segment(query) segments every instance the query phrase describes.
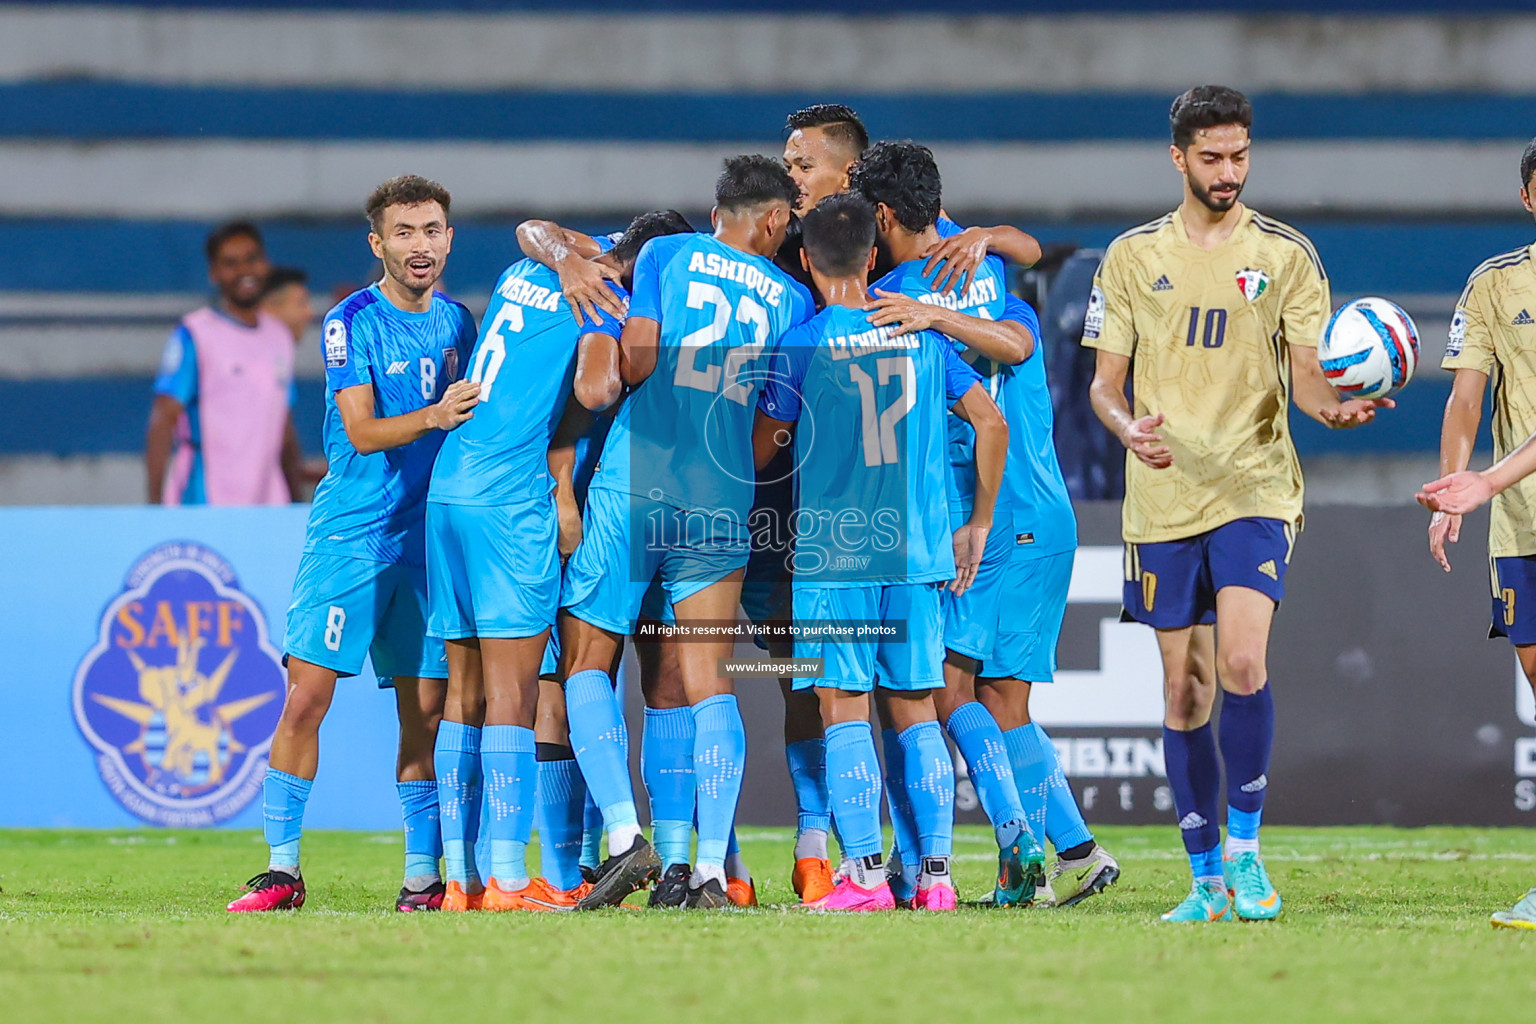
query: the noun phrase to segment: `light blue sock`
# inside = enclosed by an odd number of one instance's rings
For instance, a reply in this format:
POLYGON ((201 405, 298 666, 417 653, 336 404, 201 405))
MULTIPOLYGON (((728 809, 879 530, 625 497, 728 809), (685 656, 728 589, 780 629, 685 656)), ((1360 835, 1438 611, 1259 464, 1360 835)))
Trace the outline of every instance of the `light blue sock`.
POLYGON ((569 676, 565 689, 570 736, 573 749, 589 791, 602 814, 604 825, 609 832, 625 827, 638 829, 638 821, 629 774, 627 756, 627 734, 612 683, 607 673, 597 670, 586 670, 569 676))
POLYGON ((1262 821, 1262 808, 1255 811, 1245 811, 1229 806, 1227 813, 1227 833, 1229 839, 1257 841, 1262 821))
POLYGON ((732 694, 719 694, 692 706, 696 730, 693 761, 695 773, 697 810, 699 825, 696 869, 716 869, 723 876, 729 836, 734 820, 746 758, 746 736, 736 697, 732 694))
POLYGON ((478 886, 480 880, 474 857, 481 803, 480 728, 444 720, 439 725, 434 754, 434 764, 439 792, 440 820, 443 836, 444 872, 446 881, 457 882, 468 891, 478 886))
POLYGON ((442 854, 442 837, 439 818, 439 798, 437 782, 430 780, 397 782, 397 792, 402 808, 404 825, 405 855, 404 875, 407 880, 439 877, 439 860, 442 854))
POLYGON ((895 729, 883 729, 882 744, 885 757, 885 785, 888 809, 893 825, 893 852, 901 867, 901 891, 898 897, 909 897, 916 888, 921 857, 917 829, 905 782, 905 753, 895 729))
POLYGON ((268 765, 263 785, 263 813, 264 837, 269 846, 269 868, 295 876, 299 875, 299 857, 303 815, 313 782, 273 769, 268 765))
POLYGON ((1031 831, 1015 783, 1014 774, 1002 734, 993 717, 980 702, 970 701, 955 709, 946 723, 946 728, 969 768, 969 773, 983 809, 989 819, 1000 847, 1012 845, 1020 828, 1031 831))
POLYGON ((1222 847, 1218 845, 1210 850, 1187 854, 1195 882, 1225 882, 1222 860, 1222 847))
POLYGON ((948 857, 952 854, 954 766, 938 722, 919 722, 901 732, 898 737, 904 756, 904 780, 918 834, 919 851, 922 857, 948 857))
POLYGON ((695 796, 693 749, 695 741, 695 719, 689 707, 661 709, 645 707, 641 747, 641 775, 649 795, 653 833, 653 843, 664 868, 689 862, 692 838, 695 796))
POLYGON ((814 830, 831 831, 831 819, 829 785, 826 773, 826 743, 824 739, 807 739, 786 745, 786 758, 796 798, 798 819, 798 831, 814 830))
POLYGON ((604 831, 602 813, 597 806, 583 780, 584 793, 582 841, 581 845, 580 866, 595 869, 600 866, 602 859, 602 840, 604 831))
POLYGON ((489 815, 487 825, 491 856, 491 875, 503 891, 513 891, 527 886, 526 848, 531 836, 536 803, 537 769, 534 732, 528 727, 497 725, 484 727, 482 735, 481 760, 489 815))
POLYGON ((879 816, 881 783, 879 762, 874 745, 872 727, 868 722, 844 722, 828 726, 825 731, 825 778, 835 815, 841 826, 844 856, 860 858, 883 853, 879 816))
POLYGON ((541 874, 558 890, 569 891, 582 883, 579 859, 583 842, 582 815, 586 798, 586 788, 575 760, 571 759, 538 762, 538 796, 535 823, 540 842, 541 874))
POLYGON ((1007 731, 1003 736, 1013 765, 1017 790, 1031 828, 1036 836, 1047 838, 1059 852, 1093 840, 1093 835, 1085 823, 1073 792, 1060 767, 1056 749, 1045 732, 1035 722, 1007 731))

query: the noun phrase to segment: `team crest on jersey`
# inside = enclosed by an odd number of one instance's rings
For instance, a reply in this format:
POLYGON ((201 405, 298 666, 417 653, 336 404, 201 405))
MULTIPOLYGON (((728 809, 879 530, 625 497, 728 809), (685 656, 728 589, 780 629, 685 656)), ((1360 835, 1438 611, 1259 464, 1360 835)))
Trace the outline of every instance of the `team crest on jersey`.
POLYGON ((1255 301, 1266 291, 1271 281, 1271 277, 1261 270, 1245 269, 1237 273, 1236 280, 1240 290, 1247 301, 1255 301))
POLYGON ((459 354, 457 348, 448 348, 443 350, 445 378, 450 382, 458 380, 459 372, 459 354))
POLYGON ((347 364, 348 359, 347 332, 345 324, 340 320, 331 320, 326 322, 324 329, 324 351, 326 366, 330 368, 339 368, 347 364))
POLYGON ((260 795, 269 748, 283 703, 284 679, 279 653, 270 645, 265 617, 257 602, 242 591, 233 570, 219 554, 193 541, 162 544, 141 558, 128 572, 123 591, 111 600, 102 615, 97 640, 76 671, 72 699, 76 725, 95 752, 98 771, 109 791, 126 810, 150 825, 205 828, 231 819, 260 795))

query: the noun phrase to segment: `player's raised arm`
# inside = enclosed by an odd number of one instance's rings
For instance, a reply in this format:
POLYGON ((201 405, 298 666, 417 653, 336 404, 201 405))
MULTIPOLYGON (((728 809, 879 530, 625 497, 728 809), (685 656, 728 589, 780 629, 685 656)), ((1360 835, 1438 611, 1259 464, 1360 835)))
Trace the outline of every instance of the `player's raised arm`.
POLYGON ((876 289, 874 299, 864 307, 872 312, 870 322, 876 326, 899 325, 896 336, 927 329, 936 330, 989 358, 1008 365, 1016 365, 1026 360, 1033 351, 1036 338, 1024 323, 1008 319, 988 320, 934 304, 925 303, 904 294, 876 289))
POLYGON ((335 392, 335 399, 348 439, 359 454, 371 454, 409 444, 437 430, 450 431, 473 417, 473 410, 479 399, 480 385, 464 381, 456 381, 448 386, 442 398, 433 405, 401 415, 383 418, 376 416, 375 392, 371 383, 353 385, 335 392))
POLYGON ((934 244, 924 255, 928 261, 924 268, 924 277, 933 274, 942 264, 943 270, 935 280, 935 289, 947 293, 965 289, 975 277, 976 272, 988 255, 997 255, 1023 266, 1031 266, 1041 258, 1042 248, 1034 237, 1010 224, 988 227, 968 227, 934 244))
POLYGON ((599 309, 619 319, 624 316, 623 301, 607 282, 621 280, 618 269, 593 261, 603 251, 597 241, 590 236, 563 227, 553 221, 530 219, 519 224, 516 236, 525 255, 557 272, 568 305, 578 322, 597 322, 599 309))

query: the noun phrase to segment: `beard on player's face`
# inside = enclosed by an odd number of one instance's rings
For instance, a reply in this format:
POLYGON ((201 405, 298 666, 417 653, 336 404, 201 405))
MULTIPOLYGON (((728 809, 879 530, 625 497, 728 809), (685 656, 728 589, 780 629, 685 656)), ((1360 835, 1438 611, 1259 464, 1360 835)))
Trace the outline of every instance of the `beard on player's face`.
POLYGON ((1214 181, 1208 188, 1203 186, 1193 173, 1187 173, 1186 178, 1190 191, 1200 203, 1214 212, 1220 213, 1228 211, 1236 204, 1244 186, 1244 181, 1227 178, 1214 181))
POLYGON ((443 255, 420 247, 414 247, 401 251, 393 251, 386 245, 383 260, 387 274, 405 289, 417 294, 423 293, 433 288, 440 280, 444 263, 443 255))

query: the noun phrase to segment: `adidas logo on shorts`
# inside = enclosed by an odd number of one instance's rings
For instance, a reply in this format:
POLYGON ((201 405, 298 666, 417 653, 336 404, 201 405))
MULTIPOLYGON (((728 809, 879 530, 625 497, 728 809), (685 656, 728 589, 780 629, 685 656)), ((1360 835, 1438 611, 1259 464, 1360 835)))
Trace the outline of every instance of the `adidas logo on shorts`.
POLYGON ((1270 559, 1263 562, 1257 566, 1257 571, 1273 580, 1278 581, 1278 572, 1276 564, 1274 560, 1270 559))
POLYGON ((1153 292, 1172 291, 1173 287, 1166 274, 1159 277, 1152 287, 1153 292))
POLYGON ((1179 829, 1186 831, 1193 831, 1204 827, 1208 824, 1208 820, 1197 812, 1192 811, 1179 820, 1179 829))
POLYGON ((1536 319, 1532 318, 1527 309, 1522 309, 1518 315, 1511 321, 1511 325, 1527 325, 1536 324, 1536 319))
POLYGON ((1262 791, 1267 788, 1267 775, 1261 774, 1259 777, 1241 786, 1240 790, 1245 793, 1256 793, 1262 791))

